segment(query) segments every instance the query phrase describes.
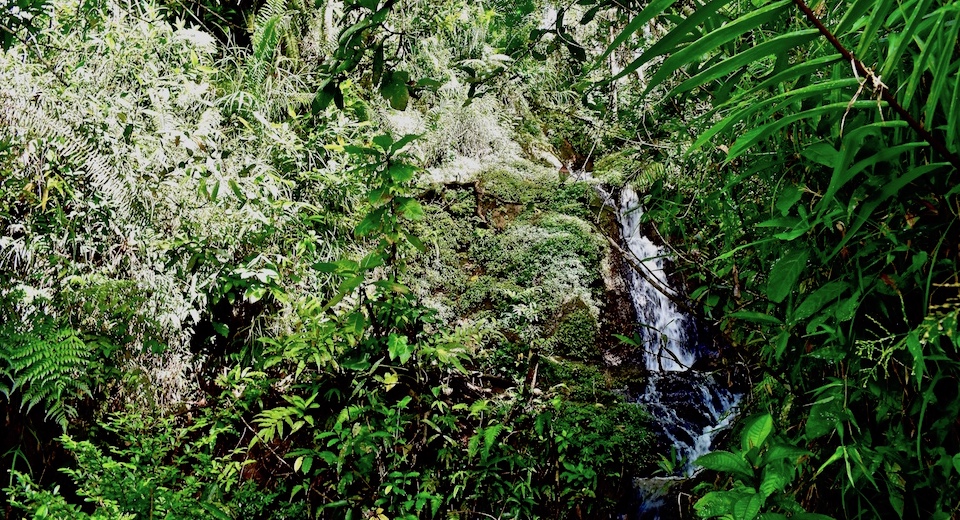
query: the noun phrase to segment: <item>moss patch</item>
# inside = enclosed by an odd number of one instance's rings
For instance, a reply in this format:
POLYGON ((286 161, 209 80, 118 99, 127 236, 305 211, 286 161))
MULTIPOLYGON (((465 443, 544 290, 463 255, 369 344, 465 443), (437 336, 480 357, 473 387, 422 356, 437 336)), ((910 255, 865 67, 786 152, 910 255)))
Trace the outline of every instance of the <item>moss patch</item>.
POLYGON ((596 318, 592 315, 586 305, 578 299, 574 308, 564 314, 550 341, 550 352, 554 355, 576 359, 586 360, 599 358, 600 352, 598 345, 598 326, 596 318))

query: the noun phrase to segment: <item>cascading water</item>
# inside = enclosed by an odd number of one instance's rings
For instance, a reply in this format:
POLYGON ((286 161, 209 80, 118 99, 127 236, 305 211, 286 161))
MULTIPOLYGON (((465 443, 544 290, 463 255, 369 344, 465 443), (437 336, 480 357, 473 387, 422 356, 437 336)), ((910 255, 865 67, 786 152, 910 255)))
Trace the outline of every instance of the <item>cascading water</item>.
POLYGON ((677 475, 650 479, 638 479, 638 491, 641 495, 640 518, 660 518, 663 494, 672 482, 692 474, 695 459, 708 452, 716 432, 724 428, 732 417, 731 410, 740 398, 712 373, 696 370, 694 366, 707 347, 700 342, 694 320, 680 310, 666 293, 673 292, 664 270, 665 251, 643 235, 640 224, 642 212, 637 194, 626 186, 621 193, 619 213, 622 237, 626 249, 634 256, 641 274, 632 269, 627 273, 632 301, 639 320, 639 334, 644 350, 644 360, 650 376, 637 398, 655 418, 662 430, 660 434, 664 444, 675 448, 677 475))

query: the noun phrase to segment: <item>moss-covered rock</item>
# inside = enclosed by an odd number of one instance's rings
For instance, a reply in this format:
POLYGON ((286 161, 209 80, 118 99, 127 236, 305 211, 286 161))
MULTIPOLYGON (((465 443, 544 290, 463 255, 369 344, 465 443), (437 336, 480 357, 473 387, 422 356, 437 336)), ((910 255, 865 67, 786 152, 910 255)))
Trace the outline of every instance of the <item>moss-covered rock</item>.
POLYGON ((560 179, 557 171, 549 168, 536 165, 528 161, 517 161, 512 163, 496 165, 480 173, 478 179, 483 191, 483 195, 490 205, 507 204, 527 205, 536 202, 544 202, 551 199, 560 183, 560 179))
POLYGON ((597 359, 600 355, 598 344, 598 326, 596 317, 591 313, 589 308, 582 301, 576 300, 562 316, 556 329, 549 342, 550 352, 554 355, 575 359, 586 360, 597 359))

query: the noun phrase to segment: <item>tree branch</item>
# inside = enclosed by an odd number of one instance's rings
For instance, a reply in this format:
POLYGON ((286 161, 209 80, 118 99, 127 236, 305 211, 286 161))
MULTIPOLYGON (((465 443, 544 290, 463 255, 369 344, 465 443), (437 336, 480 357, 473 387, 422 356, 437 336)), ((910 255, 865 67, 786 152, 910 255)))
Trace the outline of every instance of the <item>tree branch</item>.
POLYGON ((844 47, 837 38, 819 19, 806 3, 802 0, 792 0, 802 12, 809 22, 816 27, 819 31, 841 55, 845 60, 850 62, 858 72, 870 81, 875 91, 879 91, 882 99, 916 132, 936 151, 960 171, 960 155, 955 152, 951 152, 946 146, 944 142, 938 139, 907 111, 899 102, 887 86, 849 50, 844 47))

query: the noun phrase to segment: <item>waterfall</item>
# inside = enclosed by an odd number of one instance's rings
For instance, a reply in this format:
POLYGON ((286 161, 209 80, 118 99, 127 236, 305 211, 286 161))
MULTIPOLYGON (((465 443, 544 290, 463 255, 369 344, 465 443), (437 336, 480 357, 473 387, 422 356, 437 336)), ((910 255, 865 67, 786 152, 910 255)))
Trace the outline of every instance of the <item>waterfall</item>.
POLYGON ((627 186, 621 192, 619 215, 624 248, 634 257, 635 266, 643 271, 643 276, 630 268, 627 274, 631 297, 639 322, 639 334, 644 352, 644 363, 650 374, 637 400, 654 416, 661 431, 657 432, 664 445, 675 448, 677 474, 664 477, 637 479, 641 502, 640 518, 659 518, 666 503, 663 499, 666 488, 692 474, 696 458, 708 452, 717 432, 727 427, 733 415, 730 411, 738 403, 740 395, 734 393, 713 373, 699 371, 694 368, 700 354, 706 347, 700 341, 695 320, 683 312, 666 293, 679 294, 671 287, 665 271, 666 251, 643 234, 640 224, 643 213, 637 194, 627 186))
MULTIPOLYGON (((680 371, 689 369, 695 360, 695 354, 686 348, 688 317, 680 311, 670 298, 640 274, 631 269, 628 275, 633 304, 642 326, 641 335, 645 352, 646 368, 651 371, 680 371)), ((640 220, 643 214, 637 194, 626 186, 621 192, 620 219, 622 235, 627 250, 635 256, 647 277, 651 277, 661 289, 670 289, 664 269, 665 254, 663 250, 640 232, 640 220)))

